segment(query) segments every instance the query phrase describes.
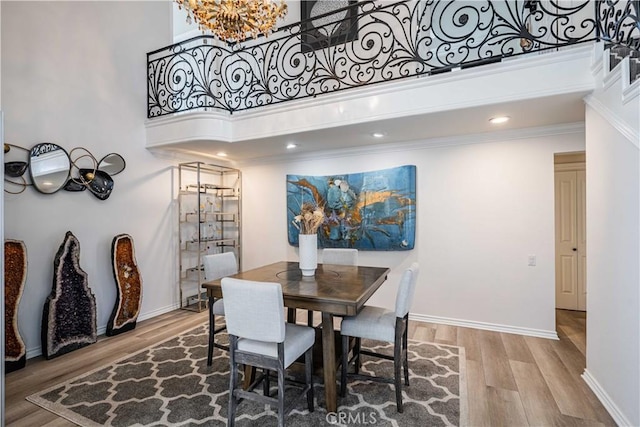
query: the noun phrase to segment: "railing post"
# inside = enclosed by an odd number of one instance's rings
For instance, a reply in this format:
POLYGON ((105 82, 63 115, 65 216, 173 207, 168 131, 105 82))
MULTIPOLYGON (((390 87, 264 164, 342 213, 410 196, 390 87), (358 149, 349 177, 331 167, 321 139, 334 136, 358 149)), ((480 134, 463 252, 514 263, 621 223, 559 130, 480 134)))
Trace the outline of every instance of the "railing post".
POLYGON ((595 27, 596 33, 596 41, 599 42, 601 41, 601 28, 600 9, 600 5, 603 0, 596 0, 594 3, 594 14, 596 22, 597 23, 595 27))

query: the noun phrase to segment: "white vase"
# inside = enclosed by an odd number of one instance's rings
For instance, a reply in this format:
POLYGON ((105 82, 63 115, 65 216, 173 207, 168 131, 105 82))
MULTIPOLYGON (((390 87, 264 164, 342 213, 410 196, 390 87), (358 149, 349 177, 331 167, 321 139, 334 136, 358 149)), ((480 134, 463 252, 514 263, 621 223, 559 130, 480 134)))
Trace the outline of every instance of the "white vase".
POLYGON ((317 265, 317 234, 299 234, 299 266, 303 276, 314 276, 317 265))

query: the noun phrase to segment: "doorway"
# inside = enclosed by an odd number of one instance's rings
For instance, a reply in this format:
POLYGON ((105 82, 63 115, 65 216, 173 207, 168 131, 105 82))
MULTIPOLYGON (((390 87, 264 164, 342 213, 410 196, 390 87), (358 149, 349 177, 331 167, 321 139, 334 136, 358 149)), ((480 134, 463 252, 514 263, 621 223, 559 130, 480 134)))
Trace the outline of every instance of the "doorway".
POLYGON ((556 308, 561 309, 586 311, 586 261, 586 181, 585 177, 586 157, 584 151, 575 153, 562 153, 554 155, 555 205, 555 272, 556 308))

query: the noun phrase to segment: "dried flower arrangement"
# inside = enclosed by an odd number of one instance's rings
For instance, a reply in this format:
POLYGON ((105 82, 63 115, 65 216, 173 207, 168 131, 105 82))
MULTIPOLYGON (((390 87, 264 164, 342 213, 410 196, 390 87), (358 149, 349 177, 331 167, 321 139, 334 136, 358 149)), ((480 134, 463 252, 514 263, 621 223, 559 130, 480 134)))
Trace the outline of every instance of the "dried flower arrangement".
POLYGON ((319 227, 325 220, 324 210, 319 206, 315 206, 310 203, 303 203, 300 214, 294 217, 293 225, 299 230, 300 234, 316 234, 319 227))

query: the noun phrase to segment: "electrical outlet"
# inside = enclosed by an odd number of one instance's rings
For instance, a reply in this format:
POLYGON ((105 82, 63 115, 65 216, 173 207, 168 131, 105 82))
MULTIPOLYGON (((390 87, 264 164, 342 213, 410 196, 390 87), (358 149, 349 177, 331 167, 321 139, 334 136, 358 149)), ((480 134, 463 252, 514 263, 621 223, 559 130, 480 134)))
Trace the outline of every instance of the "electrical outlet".
POLYGON ((536 256, 534 255, 529 255, 528 258, 528 266, 536 266, 536 256))

